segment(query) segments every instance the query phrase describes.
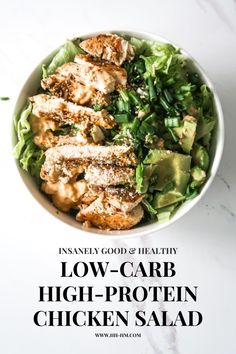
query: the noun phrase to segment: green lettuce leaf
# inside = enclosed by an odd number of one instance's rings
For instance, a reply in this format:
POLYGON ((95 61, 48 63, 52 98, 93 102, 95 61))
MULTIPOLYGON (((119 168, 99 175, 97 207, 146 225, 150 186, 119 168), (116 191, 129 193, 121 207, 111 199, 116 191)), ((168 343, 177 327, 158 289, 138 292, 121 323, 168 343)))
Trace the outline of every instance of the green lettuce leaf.
POLYGON ((14 118, 14 127, 17 137, 18 142, 17 143, 14 148, 13 152, 13 156, 17 159, 19 159, 23 150, 26 145, 27 142, 32 134, 30 131, 30 124, 28 120, 29 117, 32 111, 32 105, 30 102, 25 109, 24 109, 20 115, 19 120, 16 115, 14 118))
POLYGON ((73 61, 76 54, 80 53, 84 53, 84 51, 79 47, 72 42, 74 41, 67 41, 59 50, 52 60, 48 66, 44 64, 42 68, 43 73, 43 77, 45 77, 54 73, 58 67, 67 62, 73 61))
POLYGON ((157 72, 162 72, 160 73, 168 74, 171 67, 171 66, 175 66, 175 69, 178 68, 177 63, 181 64, 182 62, 180 59, 181 57, 178 49, 169 44, 162 44, 149 42, 149 48, 152 54, 153 55, 147 56, 142 55, 141 57, 144 61, 145 63, 146 71, 145 75, 147 78, 150 74, 150 76, 155 77, 157 72))
POLYGON ((19 116, 14 116, 14 127, 17 138, 17 142, 14 148, 13 152, 13 156, 18 160, 20 165, 22 169, 30 173, 35 179, 38 184, 41 182, 40 175, 40 170, 45 158, 44 151, 40 149, 34 144, 33 137, 33 133, 30 126, 29 120, 32 110, 32 105, 33 104, 29 103, 22 112, 19 116))

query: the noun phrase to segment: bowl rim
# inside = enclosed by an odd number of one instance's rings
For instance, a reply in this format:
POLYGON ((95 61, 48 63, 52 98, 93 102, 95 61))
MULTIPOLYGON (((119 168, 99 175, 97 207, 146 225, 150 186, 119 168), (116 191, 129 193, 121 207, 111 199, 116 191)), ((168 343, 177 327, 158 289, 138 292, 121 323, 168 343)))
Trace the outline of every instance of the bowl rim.
MULTIPOLYGON (((225 133, 223 112, 219 97, 211 80, 199 63, 184 49, 174 42, 154 33, 135 29, 106 29, 87 33, 79 33, 75 38, 83 38, 85 39, 103 33, 107 33, 122 34, 139 38, 165 43, 169 43, 181 50, 181 54, 192 62, 201 76, 203 80, 211 90, 213 94, 217 121, 216 136, 217 134, 216 142, 215 153, 210 170, 208 171, 209 175, 207 180, 203 186, 199 195, 193 199, 183 203, 183 208, 178 209, 171 219, 164 223, 153 222, 127 230, 102 230, 94 228, 87 229, 73 219, 73 223, 66 220, 66 217, 61 218, 61 215, 69 217, 72 219, 69 215, 60 211, 58 216, 56 209, 48 199, 46 203, 42 202, 47 200, 40 191, 38 191, 42 197, 36 196, 34 191, 36 187, 31 176, 20 168, 18 161, 15 158, 15 165, 23 183, 34 199, 39 205, 51 215, 58 219, 65 224, 72 227, 78 231, 78 234, 85 235, 92 237, 102 237, 108 239, 122 239, 142 236, 153 233, 157 233, 175 222, 186 214, 199 202, 211 185, 215 177, 221 161, 223 153, 225 133)), ((21 88, 15 102, 12 117, 14 117, 18 112, 20 103, 24 90, 28 85, 32 77, 43 63, 47 61, 60 47, 61 45, 48 54, 30 73, 21 88)), ((15 136, 13 118, 12 121, 12 145, 15 146, 15 136)))

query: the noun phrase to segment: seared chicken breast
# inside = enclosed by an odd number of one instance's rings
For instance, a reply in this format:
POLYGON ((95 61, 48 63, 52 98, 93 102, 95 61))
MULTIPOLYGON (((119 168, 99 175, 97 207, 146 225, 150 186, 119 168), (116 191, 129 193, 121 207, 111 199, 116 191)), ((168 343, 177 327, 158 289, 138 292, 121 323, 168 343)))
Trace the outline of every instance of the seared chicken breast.
POLYGON ((76 219, 79 221, 88 221, 93 225, 101 229, 114 229, 116 230, 129 229, 138 223, 142 219, 143 215, 143 210, 141 206, 142 205, 138 205, 128 212, 123 212, 111 205, 110 205, 102 196, 98 198, 86 208, 83 209, 77 214, 76 219))
POLYGON ((80 47, 85 51, 91 55, 108 61, 115 64, 119 66, 123 64, 125 60, 129 61, 133 59, 135 54, 135 51, 133 46, 129 44, 129 42, 117 35, 113 34, 102 34, 95 37, 90 38, 85 40, 80 43, 80 47))
POLYGON ((127 167, 123 167, 104 165, 98 165, 90 164, 86 170, 85 177, 84 177, 87 182, 94 185, 107 186, 111 185, 128 184, 134 184, 134 179, 135 171, 133 168, 127 167))
POLYGON ((97 125, 105 128, 106 129, 111 129, 116 123, 114 118, 104 109, 100 111, 96 112, 93 109, 68 102, 61 98, 44 94, 40 94, 29 98, 33 104, 32 114, 40 118, 45 118, 67 124, 81 124, 85 126, 88 122, 91 125, 97 125))
POLYGON ((55 183, 59 180, 66 182, 72 178, 74 178, 84 171, 85 167, 92 163, 113 165, 120 166, 135 166, 138 162, 132 148, 127 146, 110 146, 88 145, 81 146, 69 145, 64 145, 53 148, 47 150, 45 154, 46 158, 41 170, 41 178, 55 183))
POLYGON ((128 229, 139 223, 145 212, 140 204, 144 196, 135 191, 135 166, 139 163, 131 145, 110 145, 110 137, 106 146, 107 133, 103 129, 111 129, 117 125, 115 118, 105 109, 98 111, 91 108, 95 105, 108 106, 111 102, 111 92, 127 86, 127 71, 120 66, 127 60, 132 60, 134 56, 134 47, 124 39, 116 35, 107 34, 94 37, 82 42, 81 47, 89 54, 77 54, 72 62, 67 62, 56 69, 55 73, 41 80, 41 87, 48 92, 30 97, 32 104, 32 111, 30 119, 31 128, 34 134, 34 143, 41 149, 45 150, 45 160, 41 169, 40 176, 43 181, 41 185, 42 192, 48 195, 55 207, 64 212, 77 211, 76 220, 81 221, 88 225, 92 225, 102 229, 112 229, 117 230, 128 229))
POLYGON ((105 106, 109 104, 109 95, 96 90, 90 86, 86 86, 81 83, 71 74, 67 76, 63 76, 58 73, 50 76, 41 80, 41 85, 43 89, 50 91, 52 95, 56 96, 80 105, 87 105, 89 106, 97 104, 105 106))
POLYGON ((94 87, 96 89, 106 94, 112 92, 117 88, 121 86, 126 86, 127 80, 127 74, 126 70, 115 65, 111 64, 107 64, 94 60, 91 56, 80 54, 76 54, 74 61, 77 63, 79 75, 78 76, 78 80, 85 85, 94 87))

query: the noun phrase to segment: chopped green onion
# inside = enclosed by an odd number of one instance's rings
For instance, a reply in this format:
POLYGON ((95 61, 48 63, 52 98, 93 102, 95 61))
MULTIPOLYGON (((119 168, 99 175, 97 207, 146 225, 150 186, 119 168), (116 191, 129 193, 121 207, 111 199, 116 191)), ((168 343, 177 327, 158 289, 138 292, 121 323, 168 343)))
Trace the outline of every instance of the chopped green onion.
POLYGON ((148 80, 149 96, 151 101, 153 101, 157 99, 157 96, 154 85, 153 78, 149 76, 148 79, 148 80))
POLYGON ((137 131, 140 125, 140 120, 136 117, 135 117, 132 123, 131 129, 134 134, 136 134, 137 131))
POLYGON ((136 134, 138 129, 140 125, 140 120, 136 117, 135 117, 132 123, 131 128, 131 129, 134 134, 136 134))
POLYGON ((130 106, 129 102, 125 101, 122 99, 118 99, 116 103, 117 107, 119 112, 129 112, 130 110, 130 106))
POLYGON ((122 96, 123 101, 125 102, 129 102, 129 96, 127 91, 121 90, 119 91, 121 98, 122 96))
POLYGON ((137 70, 139 74, 143 74, 145 71, 145 64, 143 60, 141 59, 137 61, 136 61, 134 65, 136 70, 137 70))
POLYGON ((103 106, 98 104, 96 104, 92 107, 95 112, 102 110, 103 106))
POLYGON ((157 78, 156 80, 156 85, 155 83, 156 89, 156 93, 159 94, 160 94, 162 89, 162 85, 161 80, 160 82, 157 78))
POLYGON ((180 123, 180 121, 179 117, 167 117, 169 118, 165 118, 164 123, 165 123, 165 127, 170 128, 174 128, 179 127, 180 123))
POLYGON ((143 121, 140 126, 138 131, 137 134, 140 139, 144 139, 147 134, 149 134, 153 135, 154 133, 154 128, 149 124, 144 121, 143 121))
POLYGON ((10 99, 10 98, 5 96, 1 96, 0 99, 0 100, 5 101, 10 99))
POLYGON ((164 89, 163 92, 164 95, 168 103, 171 103, 173 100, 173 98, 168 89, 164 89))
POLYGON ((175 143, 179 142, 178 141, 178 139, 174 133, 171 128, 168 128, 169 133, 170 133, 172 138, 175 143))
POLYGON ((157 116, 156 112, 154 112, 152 113, 145 118, 145 122, 150 124, 155 122, 156 120, 157 122, 157 116))
POLYGON ((129 117, 128 113, 122 113, 121 114, 117 114, 116 113, 115 118, 118 123, 128 123, 129 121, 129 117))
POLYGON ((129 93, 128 93, 130 98, 135 106, 142 106, 143 104, 143 103, 139 95, 134 91, 129 91, 129 93))
POLYGON ((165 110, 168 111, 169 111, 171 107, 170 106, 169 104, 163 96, 160 96, 160 103, 165 110))

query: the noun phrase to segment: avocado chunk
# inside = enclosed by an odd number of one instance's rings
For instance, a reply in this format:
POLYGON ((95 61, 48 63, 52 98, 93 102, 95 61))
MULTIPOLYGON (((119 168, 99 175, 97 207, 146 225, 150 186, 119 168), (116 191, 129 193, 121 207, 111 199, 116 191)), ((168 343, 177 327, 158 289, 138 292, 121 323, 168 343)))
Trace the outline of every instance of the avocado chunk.
POLYGON ((154 149, 149 151, 149 153, 146 157, 143 162, 145 164, 152 164, 152 177, 156 175, 156 180, 155 189, 162 191, 167 184, 173 181, 175 186, 174 190, 179 193, 184 194, 190 177, 190 172, 191 156, 188 156, 167 150, 154 149))
POLYGON ((192 116, 188 115, 184 117, 184 118, 180 124, 180 127, 174 128, 173 129, 173 130, 178 137, 179 139, 179 143, 181 146, 184 152, 189 154, 192 149, 196 134, 197 122, 196 118, 192 116))
POLYGON ((181 193, 174 191, 170 191, 164 194, 158 193, 155 194, 152 204, 152 206, 156 209, 161 208, 166 206, 171 205, 184 200, 185 198, 181 193))
POLYGON ((197 187, 203 184, 206 178, 206 172, 199 167, 198 166, 194 166, 191 170, 191 180, 192 178, 191 187, 193 188, 197 187))
POLYGON ((193 149, 192 155, 194 163, 198 166, 205 171, 208 169, 210 160, 209 155, 207 151, 203 146, 196 144, 193 149))

